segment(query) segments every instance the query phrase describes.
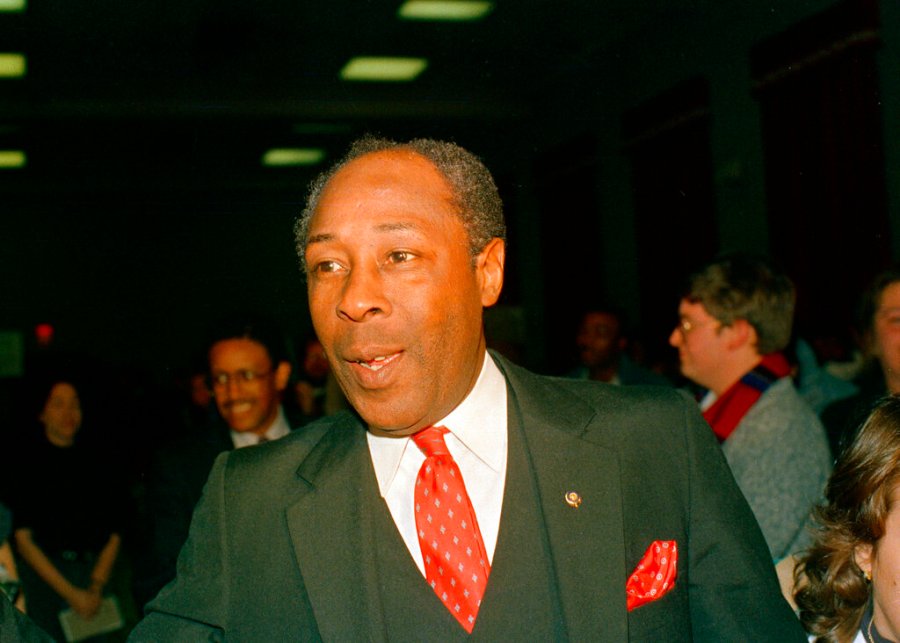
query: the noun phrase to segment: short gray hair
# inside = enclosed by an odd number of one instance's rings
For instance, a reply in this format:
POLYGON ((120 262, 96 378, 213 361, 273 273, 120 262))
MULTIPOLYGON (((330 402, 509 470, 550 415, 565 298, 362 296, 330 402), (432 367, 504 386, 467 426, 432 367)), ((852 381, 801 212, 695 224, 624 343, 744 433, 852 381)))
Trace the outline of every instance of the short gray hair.
POLYGON ((474 257, 494 238, 506 239, 506 231, 501 200, 495 183, 489 171, 478 157, 455 143, 428 139, 415 139, 408 142, 401 142, 367 135, 355 141, 345 156, 333 166, 318 176, 310 185, 306 204, 294 227, 296 247, 302 269, 305 275, 305 251, 308 240, 310 220, 317 207, 322 192, 329 181, 350 162, 367 154, 391 150, 409 150, 427 159, 442 175, 450 187, 459 216, 468 234, 470 254, 474 257))

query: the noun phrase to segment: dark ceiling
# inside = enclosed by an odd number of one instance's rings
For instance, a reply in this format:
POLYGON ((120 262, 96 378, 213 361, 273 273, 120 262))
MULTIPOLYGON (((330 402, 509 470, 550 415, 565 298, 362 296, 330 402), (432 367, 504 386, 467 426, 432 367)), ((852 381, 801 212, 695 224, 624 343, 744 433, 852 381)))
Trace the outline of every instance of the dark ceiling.
POLYGON ((0 14, 3 51, 23 51, 29 59, 26 78, 0 81, 0 149, 25 149, 28 167, 0 173, 0 185, 7 195, 63 190, 166 190, 203 192, 212 189, 292 187, 306 182, 313 170, 262 168, 262 152, 274 146, 321 146, 331 159, 343 151, 351 139, 368 130, 396 137, 424 135, 453 138, 487 156, 504 149, 546 107, 549 94, 557 104, 569 104, 564 93, 582 91, 599 58, 651 22, 695 14, 702 2, 679 3, 677 11, 666 0, 500 1, 486 19, 471 23, 404 22, 396 17, 400 1, 141 0, 31 0, 23 14, 0 14), (424 56, 431 61, 427 70, 413 83, 347 83, 337 77, 342 65, 355 55, 424 56))

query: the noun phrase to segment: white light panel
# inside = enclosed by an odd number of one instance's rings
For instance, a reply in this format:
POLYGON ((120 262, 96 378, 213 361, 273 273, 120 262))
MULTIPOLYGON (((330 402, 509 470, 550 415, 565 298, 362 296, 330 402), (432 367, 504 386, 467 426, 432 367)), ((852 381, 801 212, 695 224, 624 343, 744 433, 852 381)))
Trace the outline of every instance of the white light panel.
POLYGON ((471 0, 407 0, 398 11, 398 16, 403 19, 412 20, 439 21, 472 21, 481 19, 491 12, 494 2, 471 0))
POLYGON ((323 149, 315 148, 274 148, 266 151, 262 158, 262 165, 273 167, 314 165, 319 163, 324 159, 325 153, 323 149))
POLYGON ((360 81, 374 81, 405 82, 412 81, 426 69, 428 62, 425 58, 394 57, 353 57, 344 67, 339 74, 343 80, 360 81))
POLYGON ((25 76, 26 70, 26 58, 23 54, 17 53, 0 53, 0 78, 16 78, 25 76))

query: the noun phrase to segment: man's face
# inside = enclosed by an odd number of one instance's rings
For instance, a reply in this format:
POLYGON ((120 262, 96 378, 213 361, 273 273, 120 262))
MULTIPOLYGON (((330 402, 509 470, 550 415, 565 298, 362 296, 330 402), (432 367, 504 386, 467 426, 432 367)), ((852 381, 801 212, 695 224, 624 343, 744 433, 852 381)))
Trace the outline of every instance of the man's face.
POLYGON ((274 367, 265 347, 253 340, 237 338, 220 341, 212 346, 209 354, 210 368, 214 397, 221 416, 233 431, 263 434, 277 418, 281 392, 285 387, 290 374, 290 364, 283 362, 274 367))
POLYGON ((879 359, 891 392, 900 392, 900 282, 889 284, 883 291, 874 320, 874 342, 873 349, 875 356, 879 359))
POLYGON ((694 303, 682 298, 679 307, 680 322, 670 336, 669 341, 672 346, 678 349, 681 373, 687 378, 700 385, 709 388, 714 388, 717 383, 723 359, 727 354, 724 335, 721 333, 722 325, 718 320, 709 314, 701 303, 694 303))
POLYGON ((366 155, 349 163, 329 181, 311 218, 306 255, 309 303, 313 324, 343 391, 374 434, 407 436, 441 419, 460 403, 475 383, 483 361, 485 344, 482 327, 482 308, 496 302, 502 286, 504 247, 501 240, 492 240, 474 261, 468 249, 468 236, 457 215, 450 189, 441 174, 424 158, 403 149, 366 155))
POLYGON ((602 312, 589 312, 583 318, 576 339, 582 364, 590 368, 612 366, 616 364, 619 355, 624 346, 624 341, 620 334, 620 324, 615 315, 602 312))

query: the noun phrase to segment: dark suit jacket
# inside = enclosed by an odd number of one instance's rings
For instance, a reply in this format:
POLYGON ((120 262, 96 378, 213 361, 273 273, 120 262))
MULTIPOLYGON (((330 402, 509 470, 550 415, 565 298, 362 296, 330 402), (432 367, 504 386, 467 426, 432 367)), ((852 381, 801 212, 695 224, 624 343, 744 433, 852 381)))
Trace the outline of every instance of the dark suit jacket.
POLYGON ((164 445, 154 453, 146 478, 144 501, 140 518, 142 524, 139 533, 142 540, 136 547, 142 554, 136 557, 134 565, 134 592, 136 601, 141 606, 155 596, 162 587, 174 578, 177 557, 187 538, 194 509, 202 494, 203 488, 218 454, 235 448, 228 428, 220 419, 197 431, 164 445))
MULTIPOLYGON (((515 640, 805 641, 800 625, 781 596, 765 542, 709 430, 692 403, 674 390, 614 387, 588 382, 540 377, 496 358, 509 383, 510 455, 499 539, 487 591, 472 638, 515 640), (680 551, 675 588, 661 599, 626 612, 625 582, 652 540, 677 540, 680 551), (545 553, 514 566, 519 543, 545 553), (569 490, 580 493, 584 501, 576 510, 563 500, 569 490)), ((178 563, 178 577, 150 604, 146 618, 131 634, 134 641, 239 640, 243 641, 461 639, 466 636, 417 573, 396 529, 391 534, 389 510, 380 498, 361 421, 347 413, 317 422, 277 443, 231 452, 217 459, 178 563)))
POLYGON ((17 610, 4 594, 0 591, 0 643, 53 643, 54 639, 26 616, 17 610))

